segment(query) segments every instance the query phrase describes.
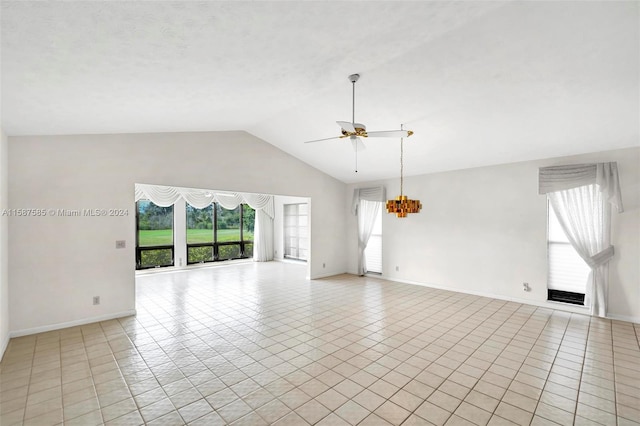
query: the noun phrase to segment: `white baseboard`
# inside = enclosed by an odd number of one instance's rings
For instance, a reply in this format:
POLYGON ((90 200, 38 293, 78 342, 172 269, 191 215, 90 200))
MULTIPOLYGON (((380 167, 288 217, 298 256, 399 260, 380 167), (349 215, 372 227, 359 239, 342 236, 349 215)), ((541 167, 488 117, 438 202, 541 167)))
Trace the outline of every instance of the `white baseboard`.
POLYGON ((10 338, 25 336, 33 334, 51 331, 98 322, 136 315, 136 309, 125 311, 77 320, 32 328, 12 331, 8 334, 10 338))
POLYGON ((327 272, 329 273, 317 274, 316 274, 310 277, 311 280, 321 279, 323 278, 330 277, 338 275, 342 275, 346 273, 344 272, 327 272))
POLYGON ((565 311, 580 314, 589 315, 589 310, 585 307, 567 305, 562 303, 557 303, 546 301, 538 301, 511 297, 493 294, 487 292, 475 291, 463 289, 451 288, 435 284, 392 278, 381 276, 381 278, 389 281, 422 286, 437 289, 472 295, 490 298, 524 304, 565 311))
MULTIPOLYGON (((370 276, 373 278, 380 278, 389 281, 422 286, 438 289, 490 298, 537 306, 541 307, 586 315, 590 315, 589 309, 586 307, 568 305, 564 303, 547 301, 537 301, 510 297, 482 292, 450 288, 430 283, 426 283, 399 279, 382 276, 370 276)), ((612 314, 608 314, 607 319, 616 320, 634 323, 640 323, 640 318, 612 314)))
POLYGON ((188 272, 196 269, 235 266, 243 264, 250 264, 254 262, 252 259, 236 259, 234 260, 229 260, 222 262, 211 262, 201 263, 179 266, 172 266, 139 270, 134 271, 136 276, 140 276, 184 272, 188 272))
POLYGON ((7 334, 4 338, 0 343, 0 361, 1 361, 7 348, 10 338, 10 333, 7 333, 7 334))
POLYGON ((608 314, 607 317, 613 320, 623 321, 628 322, 639 324, 640 324, 640 317, 632 317, 619 315, 613 314, 608 314))
MULTIPOLYGON (((389 281, 422 286, 438 289, 474 295, 525 304, 569 312, 590 315, 588 307, 574 306, 560 302, 546 301, 538 301, 526 299, 515 298, 499 295, 483 292, 452 288, 441 286, 434 284, 401 279, 375 274, 366 274, 367 278, 381 279, 389 281)), ((640 324, 640 317, 636 317, 613 314, 607 314, 607 319, 623 321, 633 323, 640 324)), ((352 272, 347 272, 352 275, 358 275, 352 272)))

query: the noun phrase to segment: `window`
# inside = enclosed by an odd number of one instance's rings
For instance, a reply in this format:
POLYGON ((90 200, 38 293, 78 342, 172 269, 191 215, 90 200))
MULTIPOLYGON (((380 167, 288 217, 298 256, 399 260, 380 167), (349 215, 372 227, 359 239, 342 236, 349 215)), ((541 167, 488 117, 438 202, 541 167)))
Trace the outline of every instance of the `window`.
POLYGON ((563 230, 550 203, 548 209, 548 300, 583 305, 587 280, 590 271, 589 267, 573 248, 563 230))
POLYGON ((308 256, 308 204, 288 204, 284 206, 284 257, 286 258, 306 261, 308 256))
POLYGON ((205 208, 199 209, 187 204, 186 208, 187 240, 187 263, 190 264, 253 257, 253 234, 255 218, 255 211, 247 205, 243 204, 232 210, 224 209, 220 204, 215 203, 205 208))
POLYGON ((213 245, 214 241, 213 218, 213 206, 211 205, 202 209, 198 209, 188 204, 186 206, 186 221, 187 227, 186 231, 187 251, 187 264, 209 262, 214 260, 214 254, 213 245))
POLYGON ((167 207, 161 207, 148 200, 138 200, 136 208, 136 222, 137 226, 136 241, 136 269, 143 269, 167 266, 174 266, 173 206, 167 207))
MULTIPOLYGON (((381 206, 378 210, 378 213, 374 221, 374 226, 365 251, 366 267, 367 273, 375 273, 382 274, 382 211, 384 206, 380 202, 381 206)), ((361 202, 372 202, 370 201, 362 200, 361 202)))

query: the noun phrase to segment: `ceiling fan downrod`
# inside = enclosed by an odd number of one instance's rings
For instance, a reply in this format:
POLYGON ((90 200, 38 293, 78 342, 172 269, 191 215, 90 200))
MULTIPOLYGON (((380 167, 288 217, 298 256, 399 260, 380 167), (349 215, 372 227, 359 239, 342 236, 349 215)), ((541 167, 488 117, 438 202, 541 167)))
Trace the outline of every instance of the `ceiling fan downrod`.
MULTIPOLYGON (((352 84, 352 123, 355 128, 355 84, 358 80, 360 76, 358 75, 360 74, 353 74, 348 77, 349 80, 352 84)), ((358 173, 358 154, 357 145, 356 143, 355 150, 355 173, 358 173)))
POLYGON ((355 84, 358 80, 360 76, 358 75, 360 74, 353 74, 348 77, 349 80, 352 84, 352 122, 355 126, 355 84))

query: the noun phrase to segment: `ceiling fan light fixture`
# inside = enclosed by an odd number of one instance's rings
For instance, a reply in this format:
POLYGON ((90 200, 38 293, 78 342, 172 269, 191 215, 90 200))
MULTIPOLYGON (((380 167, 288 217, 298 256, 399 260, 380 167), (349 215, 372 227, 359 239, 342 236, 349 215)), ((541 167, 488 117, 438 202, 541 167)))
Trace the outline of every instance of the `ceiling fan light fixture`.
MULTIPOLYGON (((403 192, 403 139, 401 136, 400 145, 400 195, 393 199, 387 201, 386 206, 387 213, 394 214, 399 218, 407 217, 407 214, 412 213, 419 213, 422 207, 420 200, 413 200, 408 198, 403 192)), ((400 129, 403 129, 402 124, 400 129)))
POLYGON ((384 138, 407 137, 411 136, 413 132, 409 130, 397 130, 367 131, 365 124, 355 122, 355 84, 360 78, 360 74, 351 74, 348 78, 352 85, 352 112, 351 121, 335 121, 340 127, 341 133, 339 136, 327 138, 312 140, 303 143, 311 143, 320 142, 333 139, 344 139, 349 138, 354 149, 355 153, 355 164, 356 162, 355 173, 358 169, 357 164, 358 151, 366 148, 361 138, 384 138))

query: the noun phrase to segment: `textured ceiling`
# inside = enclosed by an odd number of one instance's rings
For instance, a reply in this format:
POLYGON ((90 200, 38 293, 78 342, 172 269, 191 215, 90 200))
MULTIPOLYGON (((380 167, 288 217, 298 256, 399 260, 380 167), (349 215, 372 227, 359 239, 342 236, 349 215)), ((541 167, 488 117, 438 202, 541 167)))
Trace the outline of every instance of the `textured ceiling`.
POLYGON ((395 129, 402 123, 416 134, 405 142, 407 175, 635 146, 639 145, 640 111, 640 10, 638 2, 331 2, 19 2, 1 1, 2 127, 8 135, 245 130, 346 183, 398 176, 399 141, 395 139, 366 139, 367 149, 359 154, 359 173, 354 173, 354 153, 346 139, 305 145, 302 141, 338 135, 336 120, 351 120, 351 86, 346 76, 358 72, 362 76, 356 87, 356 121, 365 123, 369 130, 395 129))

